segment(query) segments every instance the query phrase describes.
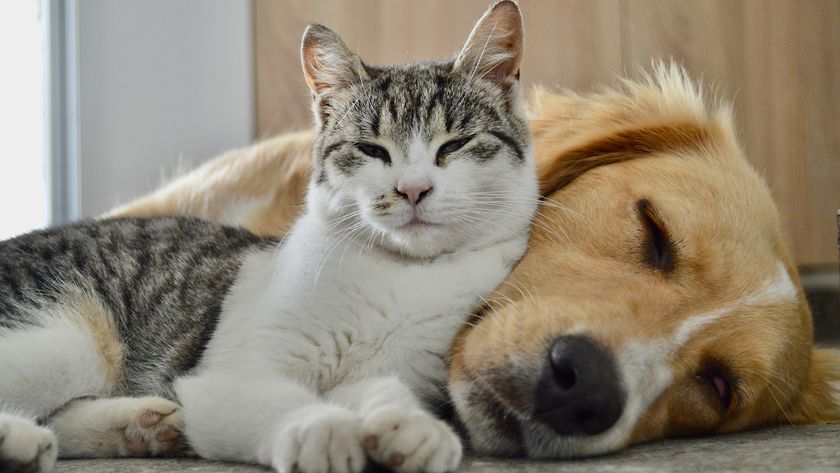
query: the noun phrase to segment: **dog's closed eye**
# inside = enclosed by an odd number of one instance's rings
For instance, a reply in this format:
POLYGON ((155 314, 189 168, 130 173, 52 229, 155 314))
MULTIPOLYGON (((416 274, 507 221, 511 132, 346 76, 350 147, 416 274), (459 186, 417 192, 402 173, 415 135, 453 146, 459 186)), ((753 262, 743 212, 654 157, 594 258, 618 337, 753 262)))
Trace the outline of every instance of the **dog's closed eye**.
POLYGON ((676 265, 676 257, 674 245, 670 234, 656 210, 646 198, 638 201, 636 206, 641 220, 644 231, 644 239, 642 251, 643 259, 644 264, 653 269, 666 273, 673 271, 676 265))
POLYGON ((717 362, 712 361, 706 363, 700 371, 696 374, 696 378, 715 399, 724 414, 728 412, 734 396, 734 384, 729 370, 717 362))

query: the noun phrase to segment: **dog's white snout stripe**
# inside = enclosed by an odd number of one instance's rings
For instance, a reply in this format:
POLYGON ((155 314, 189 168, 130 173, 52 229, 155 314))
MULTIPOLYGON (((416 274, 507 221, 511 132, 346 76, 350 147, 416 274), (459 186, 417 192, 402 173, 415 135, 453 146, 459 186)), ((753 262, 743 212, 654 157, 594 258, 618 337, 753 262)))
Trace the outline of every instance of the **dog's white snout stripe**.
POLYGON ((698 330, 744 307, 782 301, 795 301, 797 297, 797 290, 784 265, 779 261, 776 277, 766 282, 762 288, 732 303, 724 305, 709 311, 691 316, 687 319, 668 337, 647 342, 630 341, 619 358, 623 378, 628 390, 628 400, 624 414, 613 430, 609 431, 596 442, 582 447, 584 451, 596 452, 608 450, 626 441, 638 419, 672 382, 673 376, 669 367, 670 363, 679 351, 698 330))
POLYGON ((762 289, 746 296, 733 303, 725 305, 707 312, 695 315, 689 318, 676 330, 671 338, 671 356, 675 355, 678 350, 689 340, 691 335, 699 329, 733 312, 737 309, 758 304, 782 301, 796 301, 797 291, 783 263, 779 262, 777 266, 777 276, 772 280, 766 282, 762 289))

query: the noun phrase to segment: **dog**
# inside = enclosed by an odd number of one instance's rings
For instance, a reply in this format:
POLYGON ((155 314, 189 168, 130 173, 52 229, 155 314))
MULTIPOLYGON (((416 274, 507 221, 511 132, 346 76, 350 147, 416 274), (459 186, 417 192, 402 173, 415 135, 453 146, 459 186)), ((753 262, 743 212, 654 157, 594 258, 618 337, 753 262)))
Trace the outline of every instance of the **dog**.
MULTIPOLYGON (((458 419, 474 452, 537 458, 565 458, 603 454, 655 439, 689 435, 735 432, 768 425, 840 422, 840 351, 814 347, 811 315, 795 268, 783 241, 778 213, 766 184, 749 164, 737 140, 731 108, 707 97, 679 66, 659 63, 639 80, 624 80, 621 87, 591 94, 536 92, 531 101, 531 121, 543 201, 532 231, 529 250, 507 281, 476 312, 452 346, 449 387, 458 419)), ((305 131, 278 137, 219 157, 149 195, 116 209, 107 216, 191 215, 246 227, 259 234, 281 235, 288 228, 301 204, 308 176, 311 133, 305 131)))

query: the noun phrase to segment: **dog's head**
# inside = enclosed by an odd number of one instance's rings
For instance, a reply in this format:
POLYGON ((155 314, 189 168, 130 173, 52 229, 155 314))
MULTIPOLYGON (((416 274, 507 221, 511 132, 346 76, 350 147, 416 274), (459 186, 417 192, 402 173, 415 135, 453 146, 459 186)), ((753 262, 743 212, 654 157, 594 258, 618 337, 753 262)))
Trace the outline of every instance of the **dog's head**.
POLYGON ((839 420, 840 357, 833 351, 814 349, 810 313, 795 270, 782 242, 778 216, 767 187, 742 156, 728 107, 708 105, 697 87, 675 66, 660 66, 653 79, 625 83, 625 90, 588 96, 536 94, 532 123, 544 201, 535 223, 529 251, 509 279, 455 342, 449 389, 475 450, 535 457, 563 457, 599 454, 656 438, 742 430, 761 425, 821 422, 839 420))

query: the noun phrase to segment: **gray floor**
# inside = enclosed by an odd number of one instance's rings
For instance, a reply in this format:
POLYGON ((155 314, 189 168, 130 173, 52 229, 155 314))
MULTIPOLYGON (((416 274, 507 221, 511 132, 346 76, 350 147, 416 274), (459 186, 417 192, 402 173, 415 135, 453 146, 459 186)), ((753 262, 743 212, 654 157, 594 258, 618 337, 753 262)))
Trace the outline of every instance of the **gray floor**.
MULTIPOLYGON (((625 473, 650 472, 670 472, 693 473, 760 471, 791 472, 817 472, 840 471, 840 424, 803 427, 788 427, 716 437, 664 441, 632 448, 620 454, 585 460, 549 462, 516 461, 479 458, 468 458, 460 471, 467 473, 503 473, 592 472, 625 473)), ((104 473, 108 472, 137 473, 187 472, 192 473, 259 473, 267 470, 248 466, 214 463, 191 459, 173 460, 76 460, 59 462, 57 473, 104 473)))

